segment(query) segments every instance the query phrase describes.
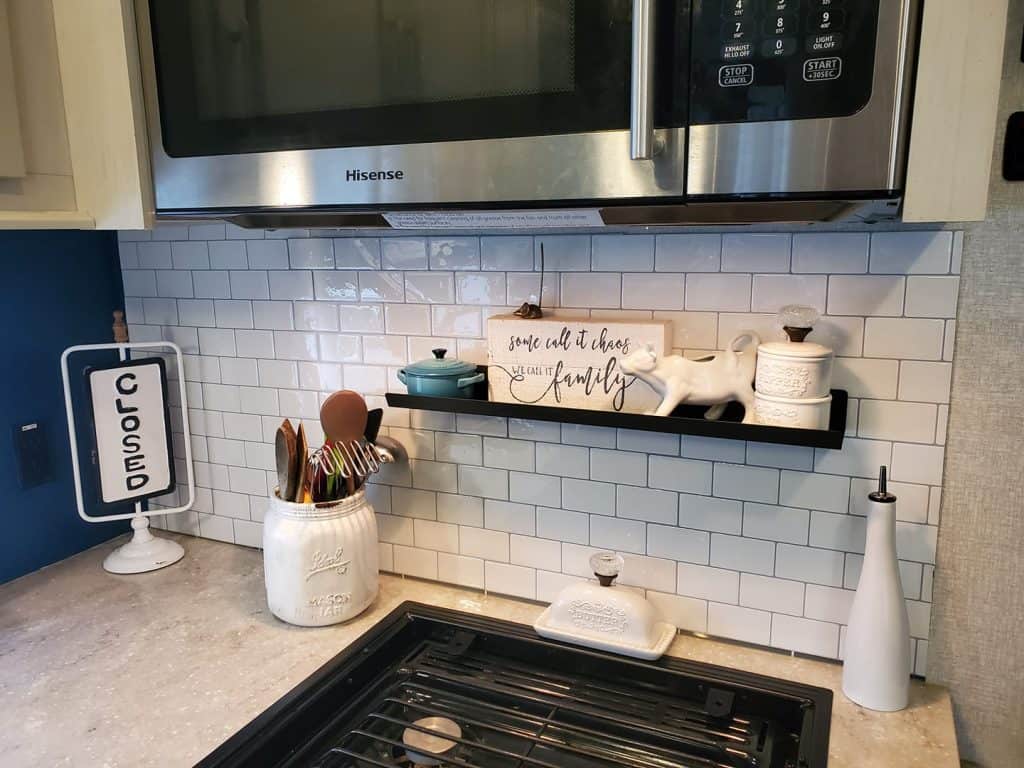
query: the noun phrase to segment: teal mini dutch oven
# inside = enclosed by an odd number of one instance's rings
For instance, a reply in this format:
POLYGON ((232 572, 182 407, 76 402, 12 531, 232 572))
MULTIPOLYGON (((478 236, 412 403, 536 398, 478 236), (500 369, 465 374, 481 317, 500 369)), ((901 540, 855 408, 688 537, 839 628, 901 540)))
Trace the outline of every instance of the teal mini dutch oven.
POLYGON ((398 379, 407 386, 409 394, 423 396, 469 398, 473 397, 473 386, 485 380, 485 374, 477 371, 475 366, 466 362, 445 358, 446 349, 433 349, 434 358, 420 361, 410 365, 398 372, 398 379))

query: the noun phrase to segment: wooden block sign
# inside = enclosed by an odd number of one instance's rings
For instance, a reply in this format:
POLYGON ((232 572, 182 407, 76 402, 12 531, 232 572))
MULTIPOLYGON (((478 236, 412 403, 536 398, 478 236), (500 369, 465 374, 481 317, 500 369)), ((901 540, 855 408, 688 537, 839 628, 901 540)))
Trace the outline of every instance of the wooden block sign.
POLYGON ((660 399, 647 384, 618 370, 619 360, 647 344, 651 345, 659 356, 669 353, 671 325, 668 321, 633 321, 550 318, 527 320, 511 315, 499 315, 488 319, 488 377, 489 397, 492 401, 635 413, 642 413, 656 408, 660 399))

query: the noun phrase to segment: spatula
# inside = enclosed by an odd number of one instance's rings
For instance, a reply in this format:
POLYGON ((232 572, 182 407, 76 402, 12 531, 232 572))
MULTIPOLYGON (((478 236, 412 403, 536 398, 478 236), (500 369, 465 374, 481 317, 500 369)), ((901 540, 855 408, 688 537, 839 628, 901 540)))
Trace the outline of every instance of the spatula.
POLYGON ((278 494, 281 499, 288 501, 292 500, 295 495, 297 452, 297 440, 295 431, 290 421, 286 418, 277 430, 275 438, 275 455, 278 483, 278 494))

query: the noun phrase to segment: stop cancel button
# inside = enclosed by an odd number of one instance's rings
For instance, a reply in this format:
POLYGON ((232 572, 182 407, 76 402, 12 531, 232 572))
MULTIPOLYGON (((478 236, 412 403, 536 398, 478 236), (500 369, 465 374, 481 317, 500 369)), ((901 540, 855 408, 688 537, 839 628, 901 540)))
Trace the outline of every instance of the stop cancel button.
POLYGON ((748 86, 753 84, 754 80, 754 66, 750 64, 743 64, 739 65, 729 65, 721 67, 719 71, 719 83, 720 87, 727 87, 748 86))
POLYGON ((827 57, 811 59, 805 62, 803 76, 804 80, 808 82, 816 82, 836 80, 841 76, 842 70, 842 59, 838 57, 827 57))

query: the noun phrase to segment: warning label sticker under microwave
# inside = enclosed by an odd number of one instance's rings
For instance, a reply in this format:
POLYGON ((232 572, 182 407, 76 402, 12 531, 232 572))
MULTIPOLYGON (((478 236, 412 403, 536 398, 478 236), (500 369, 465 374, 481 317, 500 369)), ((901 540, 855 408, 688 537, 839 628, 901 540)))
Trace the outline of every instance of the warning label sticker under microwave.
POLYGON ((599 211, 595 209, 576 209, 568 210, 463 211, 391 212, 382 215, 394 229, 413 230, 454 229, 521 229, 556 228, 592 228, 605 226, 599 211))

